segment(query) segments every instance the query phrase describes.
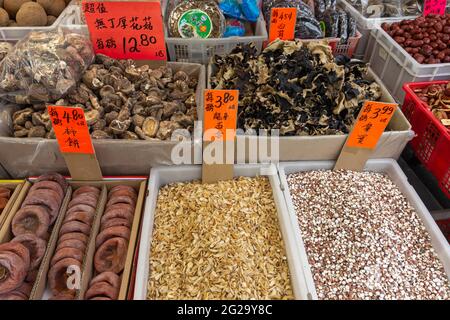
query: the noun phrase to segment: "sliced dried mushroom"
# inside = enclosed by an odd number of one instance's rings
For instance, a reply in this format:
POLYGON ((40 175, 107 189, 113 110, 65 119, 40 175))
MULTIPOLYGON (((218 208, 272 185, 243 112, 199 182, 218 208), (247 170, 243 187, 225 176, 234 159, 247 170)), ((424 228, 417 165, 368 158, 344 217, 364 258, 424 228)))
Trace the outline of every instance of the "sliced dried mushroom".
POLYGON ((155 137, 158 131, 159 127, 159 121, 156 119, 152 117, 147 117, 144 122, 142 126, 142 130, 145 135, 152 138, 155 137))

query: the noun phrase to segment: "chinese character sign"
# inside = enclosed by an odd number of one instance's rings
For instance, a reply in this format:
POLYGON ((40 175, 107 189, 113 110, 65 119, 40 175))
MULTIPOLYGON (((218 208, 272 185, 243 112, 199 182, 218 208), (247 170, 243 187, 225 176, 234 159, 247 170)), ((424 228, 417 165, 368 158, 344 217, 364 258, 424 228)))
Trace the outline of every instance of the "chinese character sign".
POLYGON ((91 39, 96 53, 101 53, 117 59, 154 60, 167 60, 167 53, 164 38, 163 23, 161 13, 161 7, 159 2, 107 2, 83 1, 82 7, 90 33, 91 39))
POLYGON ((440 15, 444 15, 445 14, 446 4, 447 0, 425 0, 424 4, 423 15, 426 16, 430 14, 440 15))
POLYGON ((211 130, 215 130, 215 133, 211 139, 207 138, 206 140, 234 140, 236 128, 236 123, 238 106, 239 92, 238 90, 206 90, 204 96, 204 131, 211 130), (230 131, 227 135, 227 130, 231 130, 233 132, 230 136, 230 131))
POLYGON ((359 114, 358 118, 350 135, 347 141, 347 146, 352 147, 366 148, 371 149, 375 148, 378 141, 388 124, 394 114, 398 104, 385 103, 379 102, 366 101, 359 114))
POLYGON ((275 40, 278 38, 282 40, 293 40, 295 36, 295 29, 297 14, 297 8, 272 8, 269 32, 269 43, 275 40))
POLYGON ((48 111, 52 124, 61 152, 66 153, 78 153, 93 154, 94 152, 88 128, 84 114, 83 109, 61 106, 49 106, 48 111))

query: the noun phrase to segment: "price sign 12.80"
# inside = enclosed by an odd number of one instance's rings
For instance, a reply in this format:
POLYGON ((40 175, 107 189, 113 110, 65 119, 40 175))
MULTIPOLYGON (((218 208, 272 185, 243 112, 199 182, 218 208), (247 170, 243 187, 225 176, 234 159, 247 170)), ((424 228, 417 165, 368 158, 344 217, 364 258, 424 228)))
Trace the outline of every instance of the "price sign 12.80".
POLYGON ((167 60, 167 55, 164 37, 163 25, 161 13, 161 7, 159 1, 136 2, 113 2, 83 1, 82 5, 82 9, 85 14, 95 52, 104 54, 117 59, 154 60, 167 60))

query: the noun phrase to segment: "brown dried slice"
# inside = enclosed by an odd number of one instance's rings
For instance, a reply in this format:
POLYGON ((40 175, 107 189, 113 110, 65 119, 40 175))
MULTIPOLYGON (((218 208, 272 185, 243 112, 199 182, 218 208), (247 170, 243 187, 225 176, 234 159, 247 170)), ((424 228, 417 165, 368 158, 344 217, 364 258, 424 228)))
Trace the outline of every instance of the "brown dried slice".
POLYGON ((38 237, 35 234, 27 233, 26 234, 22 234, 15 237, 11 242, 16 242, 20 243, 26 247, 29 251, 30 257, 30 269, 34 269, 38 267, 44 256, 47 244, 46 241, 38 237))
POLYGON ((75 298, 76 291, 74 290, 67 290, 65 291, 60 292, 57 294, 52 296, 49 300, 74 300, 75 298))
POLYGON ((59 261, 54 265, 50 269, 48 275, 49 286, 53 295, 56 295, 61 292, 70 290, 67 286, 67 279, 71 276, 67 272, 68 267, 72 266, 76 266, 81 268, 81 264, 78 260, 71 258, 66 258, 59 261))
POLYGON ((20 292, 16 291, 11 291, 11 292, 3 294, 0 294, 0 301, 4 300, 8 301, 7 300, 13 301, 11 300, 28 300, 29 298, 24 294, 20 292))
POLYGON ((10 199, 4 198, 0 198, 0 214, 1 212, 6 206, 9 200, 10 199))
POLYGON ((15 236, 26 233, 32 233, 41 238, 44 238, 47 234, 48 229, 50 224, 50 217, 48 211, 45 207, 39 206, 31 205, 23 208, 18 211, 15 215, 12 222, 12 231, 15 236))
POLYGON ((0 188, 0 198, 7 198, 9 199, 11 195, 11 190, 7 188, 1 187, 0 188))
POLYGON ((15 290, 14 291, 14 292, 18 292, 24 294, 27 298, 28 299, 31 293, 33 285, 30 283, 24 282, 20 287, 15 290))
POLYGON ((127 190, 131 192, 135 192, 135 191, 134 187, 125 185, 118 185, 113 187, 112 187, 109 192, 109 195, 115 192, 115 191, 122 190, 127 190))
POLYGON ((95 214, 95 208, 92 207, 87 205, 81 204, 77 204, 79 205, 76 205, 67 210, 66 216, 67 215, 73 212, 77 212, 81 211, 86 212, 93 214, 95 214))
POLYGON ((31 193, 29 193, 22 204, 22 208, 32 205, 39 205, 47 208, 49 213, 50 219, 50 223, 53 224, 56 219, 58 215, 61 202, 57 193, 51 190, 36 190, 31 193))
POLYGON ((116 300, 118 296, 119 290, 117 287, 113 287, 112 285, 107 282, 98 282, 94 284, 86 291, 85 298, 87 300, 99 296, 103 297, 105 296, 113 300, 116 300))
POLYGON ((106 220, 103 224, 102 223, 100 228, 101 230, 106 229, 110 227, 118 226, 122 226, 126 227, 131 228, 132 224, 132 223, 129 219, 117 218, 113 218, 108 220, 106 220))
POLYGON ((119 237, 129 240, 130 236, 130 229, 127 227, 119 226, 115 226, 113 227, 107 228, 103 230, 97 235, 96 240, 96 248, 97 248, 106 241, 112 238, 119 237))
POLYGON ((96 209, 98 200, 98 198, 94 196, 87 194, 83 194, 76 197, 71 200, 68 206, 69 209, 79 204, 87 205, 95 209, 96 209))
POLYGON ((110 199, 117 196, 128 196, 132 198, 136 201, 137 200, 137 196, 136 192, 132 189, 131 190, 127 188, 128 189, 116 189, 115 191, 111 191, 108 196, 108 199, 110 199))
POLYGON ((77 197, 79 195, 86 193, 93 194, 97 196, 97 198, 100 194, 100 189, 96 188, 98 187, 88 186, 83 186, 74 191, 73 196, 73 198, 77 197))
POLYGON ((108 207, 115 204, 122 203, 131 205, 131 206, 135 207, 136 202, 132 197, 128 196, 116 196, 109 199, 106 205, 106 207, 108 207))
POLYGON ((66 216, 64 220, 65 222, 74 221, 78 221, 91 225, 94 218, 94 214, 86 212, 80 211, 76 211, 78 212, 72 212, 66 216))
POLYGON ((113 272, 111 272, 107 271, 99 274, 90 281, 89 287, 90 287, 99 282, 105 282, 111 285, 112 287, 116 288, 120 288, 120 276, 113 272))
POLYGON ((29 193, 36 190, 51 190, 57 192, 61 200, 62 199, 64 198, 64 193, 62 188, 57 182, 51 181, 41 181, 34 184, 33 184, 29 191, 29 193))
POLYGON ((37 269, 33 269, 35 270, 30 270, 27 274, 25 280, 26 282, 30 283, 34 283, 36 281, 39 270, 37 269))
POLYGON ((87 245, 88 240, 88 236, 82 233, 78 232, 70 232, 72 233, 67 233, 63 235, 60 235, 59 239, 58 240, 58 244, 60 244, 65 241, 68 240, 75 239, 80 241, 87 245))
POLYGON ((72 258, 80 262, 80 264, 83 260, 84 253, 82 250, 75 248, 66 247, 58 250, 57 251, 51 260, 50 265, 51 266, 55 265, 57 262, 66 258, 72 258))
POLYGON ((134 215, 135 207, 129 204, 120 203, 116 204, 106 207, 105 212, 106 213, 108 213, 110 211, 118 209, 125 210, 126 210, 132 215, 134 215))
POLYGON ((96 271, 100 273, 106 271, 110 271, 118 274, 123 270, 125 263, 128 246, 128 241, 123 238, 115 237, 117 238, 112 238, 103 243, 97 250, 94 259, 94 263, 96 271))
POLYGON ((38 177, 36 181, 36 182, 45 181, 53 181, 58 183, 62 188, 64 193, 66 193, 68 186, 68 184, 65 178, 61 175, 57 173, 48 173, 50 174, 45 174, 38 177))
POLYGON ((91 228, 91 226, 81 222, 75 221, 71 221, 63 224, 60 230, 60 235, 63 235, 67 233, 77 232, 81 232, 87 236, 89 236, 91 228))
POLYGON ((26 277, 29 265, 27 266, 21 258, 20 256, 10 251, 2 251, 0 254, 0 295, 7 293, 16 289, 21 286, 26 277))
POLYGON ((20 243, 16 242, 5 242, 7 243, 0 244, 0 252, 11 252, 19 256, 22 260, 27 270, 30 268, 30 252, 27 247, 20 243))
POLYGON ((75 239, 70 239, 63 241, 58 244, 56 250, 57 251, 64 248, 73 248, 81 250, 83 252, 85 252, 86 246, 86 244, 79 240, 75 239))
POLYGON ((114 209, 107 212, 102 216, 101 221, 102 224, 111 219, 118 218, 125 219, 131 222, 132 221, 133 221, 134 216, 129 211, 129 210, 118 209, 114 209))

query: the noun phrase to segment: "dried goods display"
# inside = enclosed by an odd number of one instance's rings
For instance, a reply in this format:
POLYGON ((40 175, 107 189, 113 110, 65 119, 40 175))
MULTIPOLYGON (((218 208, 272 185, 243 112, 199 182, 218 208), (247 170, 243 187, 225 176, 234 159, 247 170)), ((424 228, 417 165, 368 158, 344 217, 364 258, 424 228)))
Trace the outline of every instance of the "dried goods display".
POLYGON ((290 174, 287 178, 289 188, 319 299, 450 299, 450 286, 443 265, 431 243, 431 239, 421 219, 398 188, 385 174, 369 172, 340 171, 315 171, 290 174))
MULTIPOLYGON (((53 104, 58 105, 68 105, 84 108, 85 116, 93 139, 166 140, 171 139, 172 133, 178 129, 187 129, 192 133, 197 115, 195 94, 198 82, 198 76, 190 73, 188 69, 176 71, 167 66, 151 69, 147 64, 139 67, 131 60, 116 60, 98 53, 94 62, 81 77, 81 82, 62 99, 53 104)), ((55 138, 48 112, 44 104, 38 103, 16 112, 13 116, 14 137, 36 137, 55 138)))
POLYGON ((14 236, 10 242, 0 244, 0 300, 28 300, 34 283, 36 279, 38 269, 45 253, 47 245, 53 225, 57 217, 68 186, 66 180, 61 175, 54 173, 39 176, 34 182, 23 202, 20 209, 16 212, 12 221, 12 232, 14 236))
POLYGON ((0 62, 4 59, 9 52, 13 50, 13 45, 11 43, 7 42, 0 42, 0 62))
POLYGON ((234 180, 220 182, 216 184, 202 184, 197 181, 184 183, 169 184, 160 189, 157 203, 150 254, 147 299, 292 299, 293 297, 288 266, 282 237, 278 225, 277 213, 269 181, 266 177, 250 178, 242 177, 234 180))
POLYGON ((258 56, 255 48, 251 45, 237 47, 226 57, 216 57, 214 66, 217 70, 211 80, 212 89, 238 89, 240 94, 238 116, 238 127, 244 129, 279 129, 282 136, 291 135, 327 135, 348 133, 354 122, 365 100, 377 101, 381 96, 381 88, 376 82, 365 79, 369 65, 360 61, 348 59, 342 56, 334 58, 329 46, 323 41, 304 43, 300 41, 283 41, 277 40, 272 43, 258 56))
POLYGON ((11 196, 11 191, 9 188, 1 187, 0 188, 0 215, 1 215, 3 210, 6 206, 11 196))
POLYGON ((70 90, 74 88, 84 72, 94 59, 91 43, 87 37, 73 33, 65 33, 58 31, 50 32, 30 32, 25 39, 21 40, 0 64, 0 97, 19 104, 42 103, 54 101, 61 98, 70 90))
POLYGON ((126 261, 132 225, 136 206, 137 194, 133 187, 124 185, 119 185, 113 187, 109 192, 105 211, 101 219, 100 231, 96 238, 96 251, 94 259, 94 267, 97 275, 90 282, 89 287, 85 295, 85 299, 90 300, 115 300, 118 298, 121 282, 121 274, 124 268, 126 261))
POLYGON ((69 203, 60 230, 57 244, 55 252, 50 261, 50 268, 48 274, 48 282, 52 295, 51 300, 74 300, 77 292, 77 289, 69 289, 67 286, 67 279, 70 275, 67 271, 68 266, 77 266, 81 268, 86 251, 89 237, 91 233, 92 224, 94 219, 100 192, 98 188, 90 186, 82 186, 75 190, 69 203))
POLYGON ((450 63, 450 12, 442 16, 436 15, 429 15, 425 17, 419 17, 413 20, 404 20, 390 24, 384 23, 380 26, 420 64, 429 64, 450 63))
POLYGON ((423 101, 424 101, 435 117, 440 120, 443 125, 450 129, 450 83, 445 84, 434 84, 424 88, 418 88, 414 90, 415 94, 423 101))
POLYGON ((0 2, 0 27, 15 27, 38 26, 51 26, 57 19, 64 10, 71 0, 37 0, 33 2, 32 0, 4 0, 0 2))
POLYGON ((360 12, 364 17, 369 18, 385 18, 392 17, 413 16, 421 14, 421 8, 420 1, 416 0, 350 0, 346 0, 360 12))

